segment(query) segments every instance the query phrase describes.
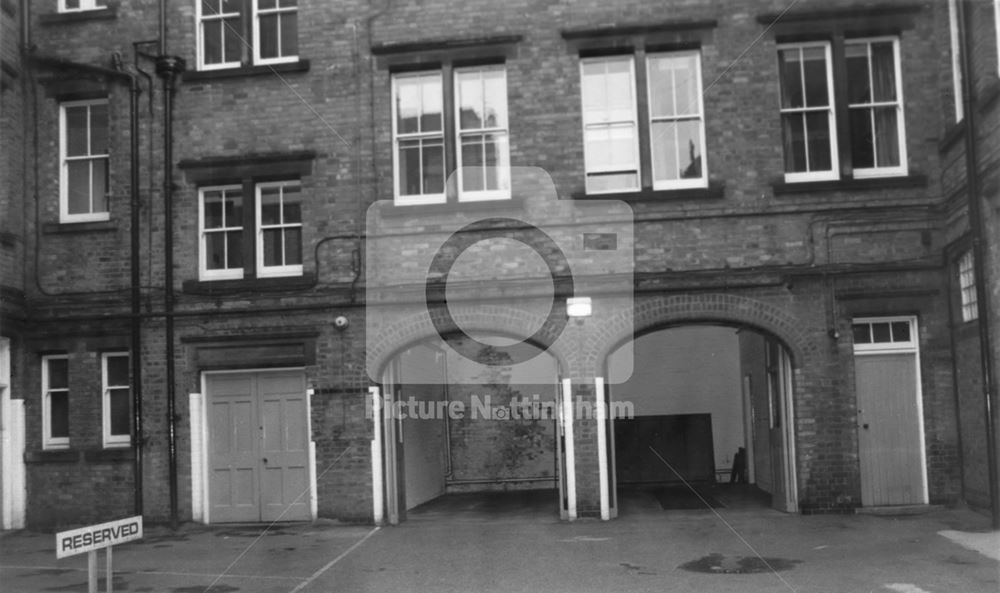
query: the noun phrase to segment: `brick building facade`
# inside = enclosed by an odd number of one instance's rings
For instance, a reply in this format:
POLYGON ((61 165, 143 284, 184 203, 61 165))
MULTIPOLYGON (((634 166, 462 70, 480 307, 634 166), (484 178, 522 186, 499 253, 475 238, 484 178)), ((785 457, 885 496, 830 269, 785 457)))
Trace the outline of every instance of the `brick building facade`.
MULTIPOLYGON (((433 353, 442 318, 427 313, 423 293, 435 239, 448 224, 495 222, 473 231, 531 244, 526 229, 495 224, 498 212, 536 222, 559 242, 564 229, 599 242, 613 234, 628 251, 627 265, 602 267, 587 242, 571 254, 577 290, 566 290, 563 273, 510 246, 459 252, 472 281, 455 283, 446 345, 458 329, 486 336, 532 336, 550 302, 565 321, 564 297, 590 296, 593 316, 532 340, 545 354, 542 400, 626 398, 635 384, 610 381, 622 345, 636 343, 635 361, 659 352, 638 338, 663 339, 677 329, 729 328, 737 384, 729 406, 748 446, 759 446, 753 471, 775 507, 790 512, 849 512, 864 506, 967 503, 986 509, 994 498, 979 358, 979 332, 996 330, 986 319, 970 320, 969 266, 961 260, 976 238, 966 196, 974 184, 985 229, 996 229, 997 6, 989 2, 823 2, 677 3, 629 2, 302 2, 250 0, 166 4, 151 0, 4 2, 0 13, 2 70, 0 242, 4 387, 4 463, 24 468, 23 484, 3 466, 5 502, 26 492, 26 503, 5 509, 5 525, 57 526, 142 513, 147 519, 214 522, 328 517, 351 521, 400 520, 415 501, 444 492, 540 486, 561 492, 551 506, 564 517, 615 515, 623 469, 626 425, 583 417, 551 426, 466 423, 419 428, 370 418, 372 394, 435 400, 470 396, 453 376, 461 361, 433 353), (953 34, 971 41, 972 105, 956 93, 953 34), (902 397, 890 444, 871 435, 880 400, 902 397), (962 135, 971 126, 980 174, 970 184, 962 135), (551 289, 516 284, 552 274, 551 289), (970 14, 971 30, 959 36, 956 14, 970 14), (23 450, 6 436, 23 424, 23 450), (434 484, 413 481, 434 467, 434 484)), ((987 311, 1000 305, 995 231, 983 235, 987 311)), ((656 365, 635 365, 642 381, 657 382, 656 365)))

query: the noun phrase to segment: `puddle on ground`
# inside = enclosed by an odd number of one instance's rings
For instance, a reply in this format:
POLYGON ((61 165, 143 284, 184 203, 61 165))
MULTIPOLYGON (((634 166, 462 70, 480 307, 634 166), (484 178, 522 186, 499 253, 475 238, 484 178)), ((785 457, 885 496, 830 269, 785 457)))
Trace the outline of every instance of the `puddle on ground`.
POLYGON ((792 569, 802 561, 779 558, 762 558, 754 556, 725 556, 721 554, 714 553, 699 559, 683 564, 679 568, 687 571, 714 574, 748 574, 777 572, 792 569))

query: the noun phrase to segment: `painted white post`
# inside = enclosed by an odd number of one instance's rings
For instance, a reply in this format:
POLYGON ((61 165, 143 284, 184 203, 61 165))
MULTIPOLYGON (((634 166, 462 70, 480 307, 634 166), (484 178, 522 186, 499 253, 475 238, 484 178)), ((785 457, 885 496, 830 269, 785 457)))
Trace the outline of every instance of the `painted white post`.
POLYGON ((113 546, 109 546, 105 548, 106 564, 106 593, 113 593, 113 579, 112 550, 113 546))
POLYGON ((608 483, 609 479, 608 470, 607 445, 607 411, 605 393, 604 377, 595 377, 595 396, 596 402, 595 417, 597 424, 598 458, 601 520, 610 520, 610 504, 608 492, 608 483))
POLYGON ((383 525, 384 519, 383 479, 382 444, 382 405, 380 388, 372 385, 369 389, 372 404, 371 411, 373 426, 373 439, 371 443, 373 504, 373 515, 374 523, 379 526, 383 525))
POLYGON ((198 522, 205 522, 204 509, 203 486, 202 482, 205 470, 202 464, 202 451, 206 444, 202 441, 203 431, 203 425, 201 393, 190 393, 189 398, 190 440, 191 470, 191 494, 192 520, 198 522))
POLYGON ((311 517, 314 520, 318 518, 317 466, 316 463, 316 445, 313 438, 311 415, 311 407, 312 399, 315 393, 313 388, 306 389, 307 417, 307 432, 309 475, 309 501, 311 517))
POLYGON ((575 463, 574 424, 575 418, 573 404, 571 379, 563 378, 563 415, 565 444, 564 451, 565 455, 566 479, 568 508, 567 512, 569 521, 577 518, 577 507, 575 463))
POLYGON ((0 511, 2 518, 2 528, 6 530, 23 529, 25 525, 26 475, 23 457, 25 444, 25 422, 24 401, 19 399, 14 400, 5 398, 0 404, 4 406, 3 415, 4 428, 2 438, 2 469, 4 477, 1 494, 3 507, 0 511))

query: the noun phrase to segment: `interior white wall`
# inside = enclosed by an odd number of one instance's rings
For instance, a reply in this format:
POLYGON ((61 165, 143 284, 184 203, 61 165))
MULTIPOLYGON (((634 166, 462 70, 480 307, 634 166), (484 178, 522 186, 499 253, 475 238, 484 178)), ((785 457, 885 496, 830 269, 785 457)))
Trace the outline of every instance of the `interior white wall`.
POLYGON ((624 357, 616 353, 609 358, 610 394, 617 401, 629 401, 633 403, 636 416, 706 413, 711 415, 716 470, 730 469, 737 448, 744 446, 744 433, 739 341, 735 329, 721 326, 689 326, 663 330, 643 335, 634 341, 632 376, 622 383, 618 383, 628 372, 624 357))

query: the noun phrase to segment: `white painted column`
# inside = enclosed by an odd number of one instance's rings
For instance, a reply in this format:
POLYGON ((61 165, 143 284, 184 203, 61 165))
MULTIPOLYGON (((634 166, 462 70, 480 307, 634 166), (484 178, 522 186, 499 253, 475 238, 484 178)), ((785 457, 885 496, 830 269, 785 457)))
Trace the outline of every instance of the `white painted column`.
POLYGON ((601 520, 610 520, 610 503, 608 489, 609 478, 608 471, 607 442, 607 412, 605 392, 605 383, 603 377, 595 377, 595 417, 597 425, 598 459, 601 520))
POLYGON ((311 415, 311 401, 315 392, 313 388, 306 389, 307 417, 307 423, 309 478, 309 501, 311 517, 314 520, 318 518, 317 466, 316 463, 316 445, 313 439, 311 415))
POLYGON ((384 499, 383 495, 384 487, 383 481, 382 422, 382 400, 379 386, 373 386, 368 389, 371 400, 371 419, 373 423, 373 438, 371 442, 372 473, 373 519, 375 524, 381 526, 384 521, 384 499))
POLYGON ((564 448, 566 475, 567 501, 568 507, 567 512, 569 521, 577 518, 577 508, 575 460, 574 426, 575 416, 573 406, 571 379, 565 378, 562 383, 563 391, 563 402, 562 400, 565 444, 564 448))
POLYGON ((198 522, 207 522, 205 514, 205 499, 203 495, 204 488, 203 479, 205 472, 203 465, 203 453, 205 446, 203 439, 203 428, 204 424, 202 398, 202 393, 190 393, 189 398, 191 478, 191 502, 192 520, 198 522))

